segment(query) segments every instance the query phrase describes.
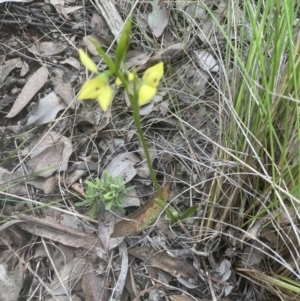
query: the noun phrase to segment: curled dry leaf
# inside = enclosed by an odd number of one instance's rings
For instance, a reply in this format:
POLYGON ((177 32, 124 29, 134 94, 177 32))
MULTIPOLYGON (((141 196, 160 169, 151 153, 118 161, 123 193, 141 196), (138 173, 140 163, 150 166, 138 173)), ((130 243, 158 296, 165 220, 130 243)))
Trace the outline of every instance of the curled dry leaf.
MULTIPOLYGON (((129 215, 124 219, 117 223, 114 228, 114 232, 111 234, 111 238, 122 237, 134 234, 144 229, 156 221, 157 218, 160 214, 164 208, 161 202, 156 201, 160 197, 157 191, 151 197, 145 204, 129 215)), ((170 192, 171 182, 169 181, 162 190, 163 196, 165 202, 168 200, 170 192)))
POLYGON ((24 87, 22 89, 9 113, 7 114, 6 118, 11 118, 17 115, 28 103, 39 90, 43 87, 47 80, 48 76, 48 72, 46 68, 42 67, 36 71, 28 80, 24 87))
POLYGON ((13 59, 6 61, 4 65, 0 66, 0 86, 3 84, 6 78, 10 72, 16 68, 22 68, 23 66, 23 64, 20 58, 17 58, 13 59))
POLYGON ((26 126, 29 126, 34 124, 37 125, 45 124, 51 122, 55 119, 58 112, 62 110, 67 108, 67 106, 63 100, 54 92, 51 92, 51 93, 45 96, 44 98, 40 99, 38 106, 31 113, 30 111, 29 117, 27 121, 26 126))

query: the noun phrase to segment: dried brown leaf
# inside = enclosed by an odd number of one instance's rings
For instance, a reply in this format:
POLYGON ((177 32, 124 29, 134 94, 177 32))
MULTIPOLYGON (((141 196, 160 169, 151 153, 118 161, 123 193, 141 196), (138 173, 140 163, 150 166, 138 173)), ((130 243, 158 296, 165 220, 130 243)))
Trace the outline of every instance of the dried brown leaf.
POLYGON ((74 97, 75 98, 74 90, 73 88, 70 80, 66 73, 62 73, 53 80, 54 89, 55 93, 61 97, 64 100, 65 104, 69 106, 69 104, 72 109, 76 108, 75 107, 74 97))
POLYGON ((13 106, 10 111, 7 115, 6 118, 11 118, 18 114, 28 103, 39 90, 43 87, 47 80, 48 76, 48 72, 46 68, 42 67, 39 69, 30 77, 18 96, 13 106))
POLYGON ((82 280, 82 289, 85 294, 85 301, 104 300, 109 300, 109 292, 106 281, 106 277, 103 275, 97 275, 95 270, 93 266, 89 266, 88 268, 83 275, 82 280))
POLYGON ((167 272, 177 278, 194 279, 196 282, 197 276, 197 269, 183 260, 179 258, 172 257, 164 252, 157 253, 152 249, 146 246, 136 247, 128 250, 128 253, 144 261, 149 265, 158 268, 167 272))
POLYGON ((71 227, 63 226, 59 224, 59 219, 55 221, 44 218, 35 218, 37 217, 21 214, 18 216, 20 220, 25 221, 19 226, 24 230, 35 235, 50 239, 54 241, 59 242, 65 245, 70 246, 77 248, 81 248, 80 247, 92 250, 98 248, 102 249, 102 246, 97 235, 81 231, 77 228, 75 229, 71 227))
MULTIPOLYGON (((158 192, 155 192, 147 202, 143 206, 139 208, 135 211, 127 216, 127 217, 116 224, 114 228, 114 232, 111 234, 111 238, 122 237, 134 234, 144 229, 153 223, 157 218, 160 214, 164 208, 157 200, 159 196, 158 192)), ((170 192, 171 182, 169 181, 162 190, 164 201, 168 200, 170 192)))

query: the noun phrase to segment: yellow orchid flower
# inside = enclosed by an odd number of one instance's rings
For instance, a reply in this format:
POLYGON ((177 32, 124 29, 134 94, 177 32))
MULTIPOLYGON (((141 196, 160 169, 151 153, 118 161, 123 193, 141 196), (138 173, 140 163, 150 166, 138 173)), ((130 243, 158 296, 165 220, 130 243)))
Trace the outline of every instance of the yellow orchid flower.
POLYGON ((94 78, 85 82, 79 94, 78 98, 79 100, 92 99, 97 99, 98 102, 101 108, 105 113, 112 101, 113 91, 111 87, 110 87, 108 83, 109 79, 108 75, 105 73, 100 73, 94 78))
POLYGON ((79 100, 92 99, 96 99, 100 106, 103 111, 106 112, 108 108, 112 101, 113 91, 109 84, 109 76, 105 72, 99 73, 96 65, 86 53, 81 49, 79 49, 79 53, 80 59, 82 63, 88 70, 97 74, 98 75, 94 78, 85 82, 79 94, 78 98, 79 100))
POLYGON ((141 106, 149 102, 155 95, 157 91, 157 89, 156 89, 159 84, 164 72, 163 63, 161 62, 147 69, 144 74, 142 79, 142 83, 141 86, 139 90, 139 99, 138 101, 140 106, 141 106))

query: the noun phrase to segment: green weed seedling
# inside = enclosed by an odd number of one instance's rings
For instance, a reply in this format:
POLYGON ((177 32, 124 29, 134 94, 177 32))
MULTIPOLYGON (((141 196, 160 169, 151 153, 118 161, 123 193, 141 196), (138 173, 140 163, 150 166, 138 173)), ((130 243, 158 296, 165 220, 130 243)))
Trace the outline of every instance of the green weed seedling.
POLYGON ((75 206, 90 206, 90 218, 97 218, 98 214, 98 206, 99 202, 103 202, 105 205, 105 209, 111 211, 119 210, 124 211, 123 206, 123 198, 128 191, 134 188, 134 186, 128 187, 126 188, 121 177, 114 177, 110 174, 108 172, 104 172, 102 179, 96 178, 94 182, 88 181, 85 182, 87 186, 86 191, 84 196, 85 200, 84 201, 75 203, 75 206))

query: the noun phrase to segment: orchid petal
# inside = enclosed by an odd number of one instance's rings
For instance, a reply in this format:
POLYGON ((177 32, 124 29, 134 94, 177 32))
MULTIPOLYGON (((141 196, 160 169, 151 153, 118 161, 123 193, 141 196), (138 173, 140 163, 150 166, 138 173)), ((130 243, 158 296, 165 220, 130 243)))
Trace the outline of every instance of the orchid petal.
POLYGON ((98 73, 97 65, 93 62, 91 58, 81 49, 78 50, 80 59, 83 65, 90 71, 96 73, 98 73))
POLYGON ((105 112, 107 111, 112 101, 113 93, 113 92, 112 88, 108 85, 107 85, 100 91, 102 92, 98 94, 97 100, 102 110, 105 112))
POLYGON ((157 89, 148 85, 144 84, 142 84, 139 90, 139 99, 138 101, 140 106, 141 106, 149 102, 155 95, 157 91, 157 89))
POLYGON ((144 74, 142 79, 143 83, 154 88, 156 88, 159 84, 160 81, 163 76, 164 72, 164 67, 162 62, 159 63, 147 69, 144 74))
POLYGON ((79 100, 90 99, 96 99, 98 96, 106 86, 108 82, 108 76, 104 73, 102 73, 100 74, 94 78, 85 82, 79 94, 78 98, 79 100))

